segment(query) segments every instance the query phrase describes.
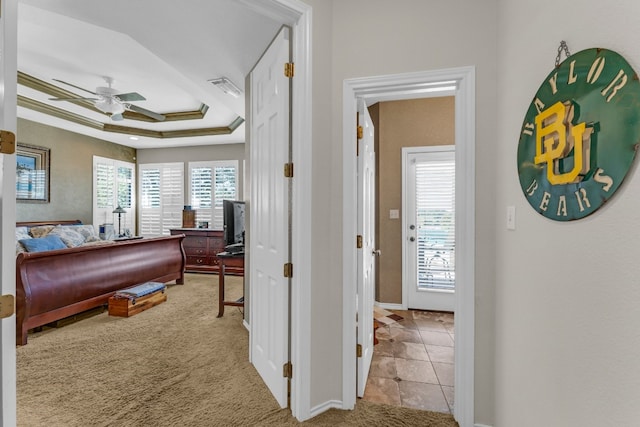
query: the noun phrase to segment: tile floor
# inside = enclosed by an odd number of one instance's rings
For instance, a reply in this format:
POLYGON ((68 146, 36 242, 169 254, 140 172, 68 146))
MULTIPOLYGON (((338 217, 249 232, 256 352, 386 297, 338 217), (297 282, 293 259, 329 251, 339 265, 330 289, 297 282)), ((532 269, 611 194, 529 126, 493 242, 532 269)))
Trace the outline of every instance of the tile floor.
POLYGON ((454 386, 454 313, 433 312, 413 310, 409 311, 389 310, 403 317, 404 319, 390 325, 380 327, 376 333, 379 343, 374 346, 373 359, 363 399, 375 402, 440 412, 451 413, 453 408, 454 386))

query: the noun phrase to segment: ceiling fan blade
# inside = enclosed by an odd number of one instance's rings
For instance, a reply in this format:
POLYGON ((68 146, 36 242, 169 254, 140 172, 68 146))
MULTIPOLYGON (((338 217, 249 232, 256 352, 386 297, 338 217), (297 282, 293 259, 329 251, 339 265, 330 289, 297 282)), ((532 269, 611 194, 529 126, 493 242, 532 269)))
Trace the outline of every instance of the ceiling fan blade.
POLYGON ((89 98, 79 97, 76 97, 72 98, 48 98, 49 100, 56 101, 64 101, 83 100, 87 100, 96 101, 100 99, 96 98, 89 98))
POLYGON ((111 115, 111 119, 114 121, 120 121, 124 120, 122 113, 118 113, 120 114, 113 114, 111 115))
POLYGON ((139 101, 143 101, 147 99, 138 93, 134 92, 131 93, 120 94, 114 95, 121 101, 126 102, 139 101))
POLYGON ((164 121, 166 117, 163 115, 143 108, 132 104, 127 104, 126 107, 130 110, 145 115, 158 121, 164 121))
POLYGON ((64 84, 92 94, 94 95, 98 95, 98 94, 94 92, 83 88, 72 84, 58 79, 53 79, 53 80, 64 84))

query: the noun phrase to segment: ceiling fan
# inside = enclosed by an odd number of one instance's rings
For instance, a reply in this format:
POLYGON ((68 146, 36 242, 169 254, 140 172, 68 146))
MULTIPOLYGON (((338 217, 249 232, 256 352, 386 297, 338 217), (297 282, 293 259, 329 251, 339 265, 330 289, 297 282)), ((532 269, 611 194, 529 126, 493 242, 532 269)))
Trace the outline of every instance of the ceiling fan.
POLYGON ((143 101, 147 99, 135 92, 119 94, 117 90, 111 87, 115 80, 109 77, 103 77, 109 87, 97 87, 95 92, 83 88, 61 80, 53 79, 53 80, 86 92, 95 95, 96 97, 51 98, 48 99, 55 101, 63 101, 84 100, 93 101, 94 106, 99 110, 108 115, 115 121, 120 121, 124 119, 122 112, 127 110, 139 113, 159 121, 165 121, 165 116, 130 103, 133 101, 143 101))

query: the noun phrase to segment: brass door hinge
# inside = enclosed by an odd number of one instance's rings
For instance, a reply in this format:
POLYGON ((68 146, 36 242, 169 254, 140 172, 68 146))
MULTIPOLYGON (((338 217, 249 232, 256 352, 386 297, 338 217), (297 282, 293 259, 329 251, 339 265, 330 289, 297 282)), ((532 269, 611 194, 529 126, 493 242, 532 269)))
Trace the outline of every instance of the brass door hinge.
POLYGON ((287 178, 293 178, 294 174, 294 167, 293 163, 285 163, 284 168, 284 176, 287 178))
POLYGON ((0 296, 0 318, 5 318, 9 317, 13 315, 15 311, 15 300, 14 296, 10 294, 0 296))
POLYGON ((363 239, 362 235, 357 235, 357 248, 359 249, 363 247, 363 239))
POLYGON ((5 154, 14 154, 15 152, 16 146, 15 142, 16 138, 15 134, 13 132, 4 130, 0 130, 0 153, 5 154))
POLYGON ((357 344, 356 349, 356 354, 358 358, 362 357, 362 346, 361 344, 357 344))
POLYGON ((363 128, 362 126, 358 126, 357 129, 357 137, 358 139, 362 139, 363 137, 363 128))
POLYGON ((286 362, 283 366, 283 377, 290 379, 292 378, 292 366, 291 362, 286 362))
POLYGON ((284 74, 287 78, 291 78, 294 77, 294 63, 285 63, 284 66, 284 74))
POLYGON ((284 277, 288 278, 292 278, 293 276, 293 267, 292 263, 288 263, 284 264, 284 277))

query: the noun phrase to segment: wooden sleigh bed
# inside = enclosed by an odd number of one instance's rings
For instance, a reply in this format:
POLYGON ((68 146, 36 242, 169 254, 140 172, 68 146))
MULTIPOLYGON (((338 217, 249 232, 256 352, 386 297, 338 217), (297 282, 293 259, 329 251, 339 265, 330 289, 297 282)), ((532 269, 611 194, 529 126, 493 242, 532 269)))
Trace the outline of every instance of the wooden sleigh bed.
MULTIPOLYGON (((112 244, 70 248, 40 252, 18 254, 16 260, 16 341, 18 345, 26 345, 28 330, 108 303, 108 300, 116 291, 150 281, 166 283, 175 280, 177 284, 184 284, 185 254, 182 245, 183 235, 174 235, 116 242, 112 244)), ((59 222, 17 223, 17 226, 70 223, 68 220, 59 222)))

